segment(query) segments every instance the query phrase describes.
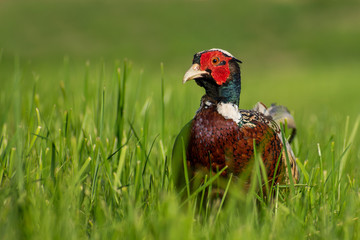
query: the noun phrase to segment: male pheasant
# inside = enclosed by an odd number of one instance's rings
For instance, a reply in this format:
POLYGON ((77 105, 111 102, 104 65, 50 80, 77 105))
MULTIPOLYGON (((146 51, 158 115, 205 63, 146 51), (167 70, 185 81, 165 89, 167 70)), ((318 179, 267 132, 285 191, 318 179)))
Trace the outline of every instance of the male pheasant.
POLYGON ((183 78, 183 83, 194 79, 199 86, 205 88, 206 94, 202 97, 200 107, 193 118, 181 131, 175 141, 172 160, 172 167, 176 186, 181 189, 185 188, 184 164, 183 157, 186 156, 187 169, 190 182, 193 188, 202 183, 203 176, 208 173, 213 174, 227 167, 221 174, 221 178, 226 178, 232 173, 235 178, 248 169, 254 158, 254 142, 256 151, 260 154, 267 172, 268 182, 282 183, 289 181, 286 156, 289 160, 292 178, 297 182, 299 175, 294 155, 287 140, 283 141, 279 124, 287 120, 288 126, 295 128, 294 119, 284 106, 271 106, 268 110, 263 103, 257 103, 253 110, 246 110, 238 109, 241 86, 241 80, 239 63, 242 63, 228 52, 220 49, 211 49, 194 54, 192 65, 183 78))

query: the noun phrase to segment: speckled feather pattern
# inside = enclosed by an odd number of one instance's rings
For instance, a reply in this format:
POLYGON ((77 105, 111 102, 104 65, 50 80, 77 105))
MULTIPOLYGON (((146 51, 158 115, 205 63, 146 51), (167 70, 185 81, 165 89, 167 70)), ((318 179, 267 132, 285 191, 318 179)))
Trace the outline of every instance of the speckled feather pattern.
MULTIPOLYGON (((271 117, 267 117, 259 112, 248 110, 239 110, 242 116, 242 121, 239 125, 231 119, 225 119, 222 115, 217 112, 215 104, 209 104, 208 100, 203 99, 202 102, 207 100, 207 104, 202 104, 193 120, 189 142, 189 148, 187 154, 188 166, 194 170, 202 168, 211 169, 215 172, 227 166, 229 167, 221 174, 225 176, 232 172, 236 177, 247 168, 254 155, 254 148, 253 144, 255 140, 257 150, 262 154, 263 161, 267 170, 269 182, 273 179, 277 161, 282 153, 282 142, 277 131, 280 131, 276 124, 271 119, 271 117)), ((275 177, 276 182, 280 172, 275 177)))

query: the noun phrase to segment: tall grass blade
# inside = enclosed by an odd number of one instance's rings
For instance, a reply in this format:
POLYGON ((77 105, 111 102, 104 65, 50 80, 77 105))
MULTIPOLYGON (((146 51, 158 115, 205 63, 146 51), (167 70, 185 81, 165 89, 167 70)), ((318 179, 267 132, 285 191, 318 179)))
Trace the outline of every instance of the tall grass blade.
POLYGON ((85 161, 83 165, 82 165, 80 169, 76 175, 73 181, 73 183, 74 185, 78 183, 80 181, 81 177, 85 171, 89 164, 91 160, 91 157, 88 157, 85 161))
POLYGON ((34 134, 33 133, 33 137, 30 143, 30 145, 27 151, 26 156, 28 156, 35 143, 35 142, 37 139, 37 138, 39 135, 41 128, 41 126, 38 126, 34 134))
POLYGON ((54 183, 56 183, 55 173, 56 159, 56 149, 55 144, 53 141, 51 147, 51 161, 50 172, 50 176, 54 183))
MULTIPOLYGON (((348 149, 354 141, 355 137, 357 133, 360 122, 360 115, 358 115, 353 128, 350 136, 347 142, 345 138, 344 142, 346 142, 347 146, 344 145, 344 154, 341 160, 339 170, 339 180, 341 179, 344 173, 344 169, 347 163, 349 154, 350 151, 348 149)), ((346 125, 348 126, 348 122, 346 125)))
POLYGON ((281 124, 281 136, 284 144, 283 145, 284 150, 287 164, 287 169, 290 182, 290 192, 292 196, 295 192, 294 184, 294 180, 292 174, 290 162, 286 145, 286 141, 287 141, 285 137, 284 130, 284 126, 285 125, 281 124))
POLYGON ((222 207, 226 198, 228 191, 230 187, 230 185, 232 181, 233 174, 231 173, 226 187, 220 203, 220 205, 216 215, 214 223, 216 223, 222 209, 222 207))
POLYGON ((119 67, 117 70, 118 89, 117 94, 117 103, 116 116, 115 127, 116 131, 115 132, 118 139, 118 145, 119 147, 122 143, 122 138, 124 126, 124 115, 126 91, 126 87, 130 68, 129 64, 127 60, 124 60, 123 65, 122 72, 119 67))
POLYGON ((302 162, 298 159, 296 159, 296 162, 300 169, 302 174, 304 177, 306 183, 309 184, 309 174, 302 162))
POLYGON ((164 90, 164 65, 162 62, 160 66, 161 68, 161 140, 164 141, 165 123, 165 107, 164 90))
POLYGON ((181 139, 182 143, 182 148, 183 158, 182 156, 183 162, 184 175, 185 179, 186 187, 188 199, 190 198, 190 186, 188 173, 187 160, 184 140, 183 138, 181 139))

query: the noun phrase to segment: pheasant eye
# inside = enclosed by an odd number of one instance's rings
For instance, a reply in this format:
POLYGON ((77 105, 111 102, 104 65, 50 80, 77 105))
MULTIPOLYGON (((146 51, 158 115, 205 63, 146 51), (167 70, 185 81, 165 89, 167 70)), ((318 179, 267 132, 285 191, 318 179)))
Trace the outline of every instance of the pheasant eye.
POLYGON ((214 64, 217 64, 219 62, 219 58, 218 57, 214 57, 212 60, 213 65, 214 64))

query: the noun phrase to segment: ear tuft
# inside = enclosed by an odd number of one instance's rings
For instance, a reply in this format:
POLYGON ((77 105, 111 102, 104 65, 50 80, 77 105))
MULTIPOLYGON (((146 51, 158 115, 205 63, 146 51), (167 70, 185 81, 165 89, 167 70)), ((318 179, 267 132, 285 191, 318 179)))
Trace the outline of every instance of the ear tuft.
POLYGON ((242 63, 242 61, 234 57, 232 58, 237 62, 242 63))

